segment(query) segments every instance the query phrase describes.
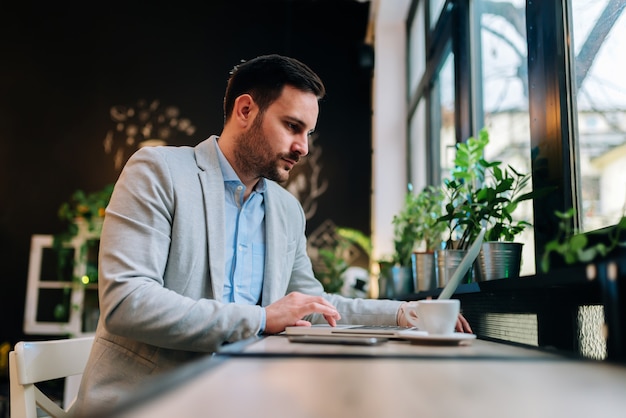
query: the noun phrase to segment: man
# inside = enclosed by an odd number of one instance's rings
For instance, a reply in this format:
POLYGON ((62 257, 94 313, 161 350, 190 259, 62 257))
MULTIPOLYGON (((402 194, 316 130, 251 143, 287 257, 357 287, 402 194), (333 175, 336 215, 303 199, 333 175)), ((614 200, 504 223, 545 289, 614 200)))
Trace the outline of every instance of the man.
MULTIPOLYGON (((308 139, 315 128, 319 111, 318 103, 325 93, 324 85, 316 74, 298 60, 276 55, 256 57, 234 68, 228 82, 224 102, 225 125, 220 136, 214 136, 193 147, 150 147, 139 150, 129 159, 118 181, 107 209, 100 242, 99 273, 100 318, 91 355, 83 377, 76 406, 77 416, 89 416, 89 412, 112 407, 147 378, 217 350, 224 344, 261 334, 277 333, 292 325, 307 326, 315 322, 407 325, 399 301, 354 299, 324 293, 322 285, 314 276, 306 251, 305 216, 298 200, 277 183, 287 180, 290 171, 308 151, 308 139)), ((460 316, 458 330, 469 330, 467 322, 460 316)))

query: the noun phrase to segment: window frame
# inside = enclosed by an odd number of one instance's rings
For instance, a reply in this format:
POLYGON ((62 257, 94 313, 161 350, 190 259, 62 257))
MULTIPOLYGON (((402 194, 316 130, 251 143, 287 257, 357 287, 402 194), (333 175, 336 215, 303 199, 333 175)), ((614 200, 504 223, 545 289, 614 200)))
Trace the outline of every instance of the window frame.
MULTIPOLYGON (((55 237, 45 234, 34 234, 31 238, 25 307, 23 327, 24 333, 28 335, 62 335, 79 336, 92 334, 95 330, 99 308, 97 295, 98 289, 96 284, 84 285, 76 281, 71 277, 56 278, 52 280, 48 277, 42 278, 44 251, 54 251, 53 241, 55 237), (67 302, 68 314, 68 321, 40 320, 40 300, 44 291, 70 292, 67 302)), ((73 276, 80 277, 87 273, 87 264, 81 263, 80 252, 83 240, 90 238, 77 237, 64 246, 73 249, 73 259, 71 268, 73 276)), ((44 312, 43 317, 52 313, 44 312)))

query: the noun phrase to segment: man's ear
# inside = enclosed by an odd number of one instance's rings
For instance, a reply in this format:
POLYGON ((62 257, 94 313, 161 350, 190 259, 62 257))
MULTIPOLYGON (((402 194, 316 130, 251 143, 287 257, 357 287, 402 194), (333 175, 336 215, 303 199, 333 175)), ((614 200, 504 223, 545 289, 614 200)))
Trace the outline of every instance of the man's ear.
POLYGON ((246 126, 251 123, 255 116, 258 112, 258 108, 252 97, 248 94, 242 94, 241 96, 237 97, 234 104, 233 115, 238 122, 241 126, 246 126))

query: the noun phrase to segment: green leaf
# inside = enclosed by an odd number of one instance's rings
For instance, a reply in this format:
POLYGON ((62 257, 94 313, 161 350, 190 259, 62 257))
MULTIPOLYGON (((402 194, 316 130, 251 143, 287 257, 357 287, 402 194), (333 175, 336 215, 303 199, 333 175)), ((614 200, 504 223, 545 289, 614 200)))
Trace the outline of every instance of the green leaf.
POLYGON ((595 248, 591 247, 591 248, 584 249, 580 249, 578 250, 576 255, 577 255, 579 261, 584 262, 589 262, 595 258, 597 252, 595 248))
POLYGON ((580 235, 575 235, 570 239, 569 246, 570 247, 572 252, 577 252, 581 250, 586 246, 588 241, 587 237, 583 234, 578 234, 580 235))

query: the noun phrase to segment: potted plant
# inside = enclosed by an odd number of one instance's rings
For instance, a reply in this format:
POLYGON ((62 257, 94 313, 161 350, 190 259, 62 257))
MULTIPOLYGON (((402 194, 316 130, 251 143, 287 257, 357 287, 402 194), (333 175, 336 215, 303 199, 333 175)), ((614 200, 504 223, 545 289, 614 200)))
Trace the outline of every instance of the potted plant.
POLYGON ((411 258, 416 239, 416 224, 414 221, 412 204, 413 200, 412 185, 409 184, 409 189, 405 197, 404 205, 399 213, 395 214, 392 219, 394 235, 393 241, 394 251, 391 256, 378 260, 379 272, 378 284, 379 292, 379 298, 393 298, 397 295, 413 292, 414 288, 411 267, 411 258))
POLYGON ((477 137, 470 137, 466 142, 457 144, 457 150, 455 158, 455 166, 451 174, 451 178, 444 181, 448 200, 445 206, 445 214, 439 219, 447 223, 449 232, 447 247, 465 249, 474 241, 482 227, 486 228, 485 240, 479 256, 479 279, 490 280, 488 271, 493 271, 493 264, 486 258, 497 253, 499 259, 511 257, 512 267, 504 266, 493 273, 497 276, 508 277, 515 277, 519 275, 522 244, 513 241, 531 223, 525 220, 513 220, 513 214, 520 203, 543 194, 548 190, 527 191, 531 179, 530 174, 521 173, 509 165, 502 169, 500 161, 487 161, 484 157, 484 150, 490 141, 487 129, 482 129, 477 137))
POLYGON ((417 208, 416 204, 417 200, 416 196, 412 191, 412 185, 409 185, 409 190, 406 194, 404 204, 400 212, 393 216, 392 221, 394 229, 394 252, 391 258, 391 263, 396 266, 406 267, 411 265, 411 255, 416 244, 418 235, 417 208))
POLYGON ((416 248, 420 247, 426 251, 432 251, 441 245, 442 235, 445 230, 445 223, 441 222, 442 208, 444 197, 443 191, 439 188, 434 186, 427 186, 419 193, 412 193, 412 185, 409 185, 409 190, 405 197, 405 201, 401 211, 395 215, 392 220, 394 227, 394 253, 391 260, 393 264, 401 266, 410 266, 412 254, 416 248))
POLYGON ((70 197, 68 201, 62 203, 58 211, 58 216, 61 221, 65 223, 67 228, 65 232, 57 235, 61 239, 70 239, 79 233, 81 223, 82 221, 89 231, 94 231, 104 217, 105 209, 109 202, 113 191, 114 184, 108 184, 100 190, 91 193, 87 193, 80 189, 76 190, 70 197))
POLYGON ((440 187, 429 185, 411 199, 409 205, 414 216, 415 230, 415 237, 418 247, 427 252, 432 252, 441 246, 443 239, 443 234, 446 228, 446 224, 439 219, 443 214, 444 193, 440 187))
MULTIPOLYGON (((114 185, 109 184, 99 190, 91 193, 86 193, 82 190, 77 190, 71 195, 69 200, 61 204, 58 211, 58 216, 65 226, 64 231, 54 235, 53 240, 53 248, 57 255, 57 269, 59 280, 63 281, 67 279, 67 274, 71 271, 71 280, 79 285, 86 285, 97 282, 98 275, 97 264, 89 262, 89 254, 97 251, 105 209, 110 200, 114 185), (76 265, 82 267, 77 269, 76 265)), ((60 303, 55 308, 55 318, 65 318, 68 314, 66 308, 68 303, 60 303)), ((69 298, 70 289, 66 288, 67 298, 69 298)))
POLYGON ((434 255, 436 250, 440 249, 443 239, 443 234, 446 228, 446 224, 438 219, 443 215, 443 208, 444 194, 441 188, 429 185, 416 195, 415 194, 410 202, 415 224, 415 237, 416 243, 412 255, 411 261, 414 280, 414 286, 416 291, 427 291, 436 287, 435 274, 436 276, 434 255))
POLYGON ((382 277, 393 285, 388 287, 387 297, 411 293, 418 289, 415 271, 415 254, 418 248, 422 249, 424 253, 433 252, 436 247, 440 245, 445 225, 438 220, 442 213, 443 193, 440 188, 433 186, 428 186, 419 193, 414 193, 411 185, 409 185, 402 210, 393 217, 392 221, 394 228, 394 252, 390 260, 379 262, 382 277))

